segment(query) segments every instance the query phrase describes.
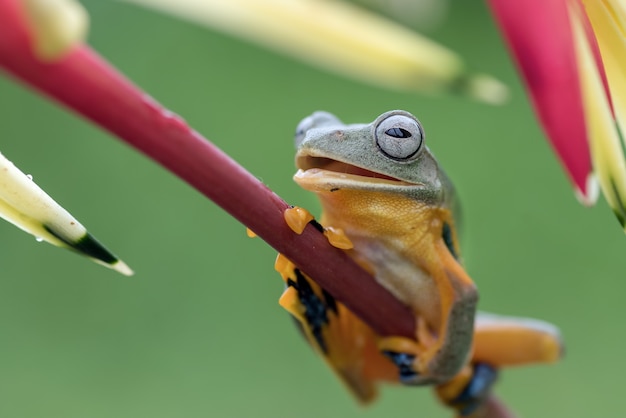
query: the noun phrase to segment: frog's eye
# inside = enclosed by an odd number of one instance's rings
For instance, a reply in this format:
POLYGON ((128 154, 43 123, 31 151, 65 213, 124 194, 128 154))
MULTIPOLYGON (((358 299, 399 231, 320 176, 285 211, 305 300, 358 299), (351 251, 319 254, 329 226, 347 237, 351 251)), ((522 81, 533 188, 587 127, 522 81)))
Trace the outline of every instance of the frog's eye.
POLYGON ((306 132, 314 126, 315 122, 313 115, 312 115, 303 119, 297 126, 294 139, 296 148, 300 146, 306 134, 306 132))
POLYGON ((308 131, 315 128, 322 128, 336 125, 339 126, 343 126, 342 122, 337 117, 330 113, 323 111, 316 111, 311 115, 303 119, 297 126, 295 136, 295 144, 296 148, 299 148, 305 138, 308 131))
POLYGON ((376 142, 380 150, 388 157, 396 160, 405 161, 415 157, 422 146, 423 142, 423 131, 419 123, 414 119, 408 116, 395 114, 386 118, 379 122, 375 129, 375 136, 376 142))

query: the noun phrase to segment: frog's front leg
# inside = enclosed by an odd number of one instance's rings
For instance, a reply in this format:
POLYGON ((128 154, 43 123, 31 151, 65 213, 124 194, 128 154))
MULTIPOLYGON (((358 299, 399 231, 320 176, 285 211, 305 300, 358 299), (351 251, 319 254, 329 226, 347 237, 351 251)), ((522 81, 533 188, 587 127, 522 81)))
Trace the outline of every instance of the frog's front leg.
POLYGON ((441 308, 441 318, 439 327, 435 330, 418 315, 415 340, 398 337, 389 337, 381 339, 378 346, 400 367, 393 357, 395 353, 408 355, 402 358, 406 363, 406 358, 412 358, 411 368, 415 372, 412 379, 400 379, 406 384, 416 384, 443 383, 453 378, 468 363, 471 350, 474 327, 474 318, 478 296, 474 283, 452 255, 444 242, 440 241, 435 244, 437 258, 431 272, 438 290, 441 308))
POLYGON ((284 218, 289 227, 297 234, 301 234, 306 226, 309 223, 325 235, 330 244, 338 248, 346 250, 353 248, 353 244, 341 229, 337 229, 332 227, 325 227, 315 220, 314 216, 307 210, 300 207, 294 206, 285 210, 284 214, 284 218))

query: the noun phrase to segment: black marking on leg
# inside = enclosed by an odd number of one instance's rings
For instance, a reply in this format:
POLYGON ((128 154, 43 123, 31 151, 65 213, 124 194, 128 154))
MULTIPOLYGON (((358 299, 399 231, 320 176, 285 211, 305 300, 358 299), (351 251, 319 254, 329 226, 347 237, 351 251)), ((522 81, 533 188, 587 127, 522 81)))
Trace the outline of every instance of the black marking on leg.
MULTIPOLYGON (((298 330, 305 339, 307 339, 307 334, 305 330, 305 328, 301 321, 296 318, 295 316, 291 315, 290 315, 298 330)), ((286 284, 286 288, 288 287, 292 287, 297 290, 297 284, 290 278, 288 278, 286 284)))
POLYGON ((287 279, 287 285, 295 288, 298 294, 298 297, 305 309, 304 316, 314 338, 323 352, 327 353, 327 346, 322 334, 323 326, 329 323, 327 312, 329 307, 314 291, 311 285, 299 269, 294 269, 296 279, 295 283, 292 279, 287 279))
POLYGON ((322 289, 324 300, 328 308, 328 309, 332 310, 335 314, 338 314, 338 310, 336 301, 334 297, 324 289, 322 289))
POLYGON ((415 384, 418 374, 413 368, 413 363, 416 356, 405 353, 401 353, 390 351, 383 351, 382 353, 387 357, 398 367, 399 371, 399 379, 401 383, 409 385, 415 384))
POLYGON ((465 388, 450 404, 458 411, 461 416, 467 416, 473 413, 483 402, 489 394, 493 385, 497 379, 497 369, 485 363, 475 363, 472 378, 465 388))
POLYGON ((448 249, 452 255, 455 259, 458 259, 458 255, 454 247, 454 243, 452 237, 452 233, 450 225, 446 222, 444 222, 442 229, 442 238, 448 249))
POLYGON ((334 192, 340 190, 340 188, 336 187, 335 188, 331 188, 330 191, 330 192, 334 192))
POLYGON ((309 222, 315 229, 322 233, 325 231, 325 228, 318 222, 314 219, 309 222))
POLYGON ((52 235, 76 251, 101 261, 107 264, 114 264, 120 260, 111 253, 97 240, 91 234, 86 233, 78 240, 74 242, 70 241, 54 230, 51 226, 43 225, 44 229, 52 235))

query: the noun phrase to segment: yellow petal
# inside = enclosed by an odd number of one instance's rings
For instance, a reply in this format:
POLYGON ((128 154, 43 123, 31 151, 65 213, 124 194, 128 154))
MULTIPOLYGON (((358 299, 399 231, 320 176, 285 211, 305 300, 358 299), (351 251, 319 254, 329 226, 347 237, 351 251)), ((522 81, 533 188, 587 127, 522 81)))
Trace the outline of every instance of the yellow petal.
POLYGON ((25 231, 33 235, 39 240, 44 240, 54 245, 71 249, 93 259, 95 261, 126 275, 133 275, 132 270, 123 262, 116 257, 105 248, 73 217, 40 188, 35 183, 30 176, 24 174, 0 153, 0 216, 25 231))
POLYGON ((496 80, 487 76, 471 76, 467 74, 459 57, 451 51, 397 24, 345 2, 332 0, 125 0, 158 9, 201 24, 235 35, 287 54, 309 63, 353 77, 372 84, 403 91, 410 90, 437 92, 444 90, 462 92, 484 101, 500 104, 507 96, 507 89, 496 80))
POLYGON ((41 60, 55 60, 61 58, 76 45, 84 41, 88 27, 88 16, 84 8, 77 2, 73 0, 22 0, 32 34, 34 52, 41 60))
MULTIPOLYGON (((580 71, 581 87, 583 93, 585 117, 590 145, 594 170, 606 199, 623 227, 626 228, 626 164, 618 127, 612 113, 610 104, 583 25, 582 11, 572 2, 571 15, 572 25, 576 46, 578 66, 580 71)), ((611 91, 623 94, 625 90, 613 90, 620 85, 615 72, 620 70, 616 63, 605 58, 606 44, 602 52, 611 91)), ((625 102, 615 93, 612 97, 616 112, 623 115, 625 102)), ((594 20, 601 16, 600 9, 594 9, 594 20)), ((600 24, 609 25, 613 23, 608 18, 600 24)), ((594 28, 599 28, 597 19, 594 28)), ((605 37, 608 32, 601 31, 605 37)))
POLYGON ((611 95, 611 99, 616 119, 622 132, 626 132, 626 27, 626 4, 618 1, 600 0, 585 0, 584 5, 595 35, 598 42, 611 95))

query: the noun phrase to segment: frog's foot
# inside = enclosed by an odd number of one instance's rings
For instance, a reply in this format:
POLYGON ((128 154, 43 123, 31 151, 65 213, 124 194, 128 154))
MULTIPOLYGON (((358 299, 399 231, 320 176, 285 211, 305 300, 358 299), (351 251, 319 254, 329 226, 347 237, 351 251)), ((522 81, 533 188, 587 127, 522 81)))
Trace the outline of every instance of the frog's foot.
POLYGON ((300 301, 299 297, 298 292, 295 287, 291 286, 287 286, 279 299, 279 305, 289 312, 292 316, 300 322, 305 322, 305 307, 300 301))
POLYGON ((378 349, 395 364, 398 369, 400 383, 408 385, 419 385, 431 383, 431 381, 426 374, 420 358, 426 352, 426 348, 421 344, 411 339, 403 337, 385 337, 378 341, 378 349))
POLYGON ((413 365, 415 360, 415 356, 410 354, 405 353, 401 353, 390 351, 382 351, 382 354, 388 358, 395 364, 399 371, 399 379, 402 384, 409 385, 418 385, 419 383, 418 373, 414 369, 413 365))
POLYGON ((325 227, 315 220, 312 214, 307 210, 300 207, 294 206, 285 210, 284 214, 284 218, 289 227, 297 234, 301 234, 304 230, 307 224, 311 223, 317 230, 323 233, 331 245, 338 248, 346 250, 353 248, 353 244, 341 228, 325 227))
POLYGON ((461 417, 470 416, 483 402, 488 397, 491 392, 491 388, 497 379, 497 369, 486 363, 476 363, 470 366, 466 366, 457 376, 447 383, 437 386, 436 390, 438 396, 443 402, 456 410, 461 417))
POLYGON ((438 347, 438 341, 423 318, 417 317, 417 326, 416 339, 411 339, 403 337, 389 337, 381 338, 378 342, 378 349, 386 356, 393 361, 398 368, 400 374, 399 379, 401 383, 411 385, 419 385, 433 383, 437 380, 431 374, 428 368, 429 362, 436 354, 438 347))
POLYGON ((293 273, 294 277, 288 277, 286 281, 286 288, 279 300, 279 304, 295 318, 300 329, 314 346, 316 346, 323 353, 327 353, 328 349, 328 339, 324 335, 329 325, 331 320, 337 313, 337 306, 335 300, 326 292, 305 276, 301 271, 296 268, 293 273))
POLYGON ((309 222, 314 221, 314 217, 309 211, 305 209, 300 207, 295 206, 289 208, 284 211, 284 217, 285 221, 290 228, 298 235, 302 233, 306 226, 309 222))
POLYGON ((289 278, 293 277, 296 266, 286 257, 282 254, 279 253, 275 261, 274 267, 277 272, 281 275, 286 284, 289 278))
POLYGON ((338 248, 346 250, 353 249, 354 245, 346 235, 342 229, 338 228, 329 227, 325 227, 323 233, 326 237, 331 245, 338 248))

